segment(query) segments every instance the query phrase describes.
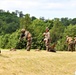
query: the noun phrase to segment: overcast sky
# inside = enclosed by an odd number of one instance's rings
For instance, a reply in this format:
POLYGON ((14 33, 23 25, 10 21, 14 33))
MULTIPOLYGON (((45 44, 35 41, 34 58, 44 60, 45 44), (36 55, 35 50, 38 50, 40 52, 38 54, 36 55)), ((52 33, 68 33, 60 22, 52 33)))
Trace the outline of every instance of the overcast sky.
POLYGON ((29 16, 34 16, 38 18, 43 17, 46 19, 61 18, 63 17, 74 18, 76 17, 76 0, 0 0, 0 9, 2 9, 6 11, 9 10, 11 12, 17 10, 21 11, 25 14, 28 13, 31 15, 29 16))

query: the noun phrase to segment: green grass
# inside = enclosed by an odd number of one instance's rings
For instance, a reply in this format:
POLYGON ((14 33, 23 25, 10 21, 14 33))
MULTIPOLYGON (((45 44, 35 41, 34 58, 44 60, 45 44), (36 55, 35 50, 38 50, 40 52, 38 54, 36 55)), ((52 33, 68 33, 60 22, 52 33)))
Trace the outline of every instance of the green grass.
POLYGON ((2 53, 0 55, 0 75, 74 75, 74 73, 76 70, 76 52, 66 52, 62 51, 61 53, 61 51, 57 51, 57 53, 53 53, 45 51, 36 51, 32 50, 29 52, 25 50, 21 50, 13 51, 2 50, 2 53))

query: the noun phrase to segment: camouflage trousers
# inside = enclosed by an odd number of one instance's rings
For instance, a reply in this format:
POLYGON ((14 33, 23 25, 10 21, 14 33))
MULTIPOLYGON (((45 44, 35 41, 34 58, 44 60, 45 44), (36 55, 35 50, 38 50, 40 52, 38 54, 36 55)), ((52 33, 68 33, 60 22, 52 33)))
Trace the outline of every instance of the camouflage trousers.
POLYGON ((49 51, 50 41, 49 39, 48 39, 44 41, 46 48, 47 51, 49 51))
POLYGON ((68 51, 75 51, 75 44, 74 43, 70 43, 69 45, 68 43, 68 51))
POLYGON ((32 40, 27 40, 27 44, 26 49, 28 51, 30 51, 31 48, 32 40))

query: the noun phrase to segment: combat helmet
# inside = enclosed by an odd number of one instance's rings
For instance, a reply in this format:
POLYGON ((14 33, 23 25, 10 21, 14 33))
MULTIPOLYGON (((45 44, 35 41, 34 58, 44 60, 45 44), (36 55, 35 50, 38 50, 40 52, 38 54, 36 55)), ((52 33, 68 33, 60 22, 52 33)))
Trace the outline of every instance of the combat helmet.
POLYGON ((21 32, 24 33, 25 31, 24 27, 22 30, 21 28, 21 32))

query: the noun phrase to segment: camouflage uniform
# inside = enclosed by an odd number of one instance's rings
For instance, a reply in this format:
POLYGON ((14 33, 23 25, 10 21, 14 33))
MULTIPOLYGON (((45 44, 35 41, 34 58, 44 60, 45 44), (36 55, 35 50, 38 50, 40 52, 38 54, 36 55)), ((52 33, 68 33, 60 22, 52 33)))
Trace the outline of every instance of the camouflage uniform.
POLYGON ((72 38, 73 37, 68 37, 68 35, 66 41, 68 45, 68 51, 74 51, 74 42, 72 38))
POLYGON ((50 33, 48 28, 46 28, 46 32, 42 34, 44 35, 44 41, 46 48, 47 52, 49 50, 50 40, 50 33))
POLYGON ((32 42, 32 37, 29 31, 27 31, 24 29, 21 30, 20 41, 22 39, 26 39, 27 41, 27 46, 26 50, 29 51, 30 51, 31 46, 32 42))
POLYGON ((27 49, 26 47, 27 51, 30 51, 31 46, 32 42, 32 37, 29 31, 25 31, 25 35, 27 42, 27 49))

